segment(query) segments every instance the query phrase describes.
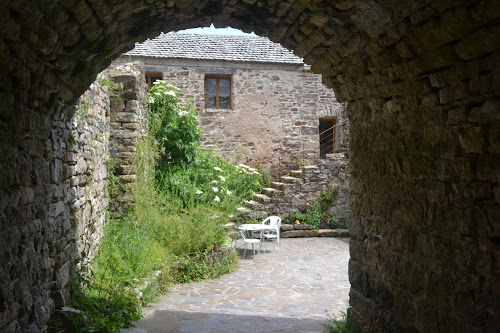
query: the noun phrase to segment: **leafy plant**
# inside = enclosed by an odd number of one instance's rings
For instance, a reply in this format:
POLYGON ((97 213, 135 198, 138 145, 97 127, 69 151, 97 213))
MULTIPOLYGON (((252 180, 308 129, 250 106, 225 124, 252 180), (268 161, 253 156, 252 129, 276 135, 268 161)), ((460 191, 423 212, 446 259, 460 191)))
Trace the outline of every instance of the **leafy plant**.
POLYGON ((297 168, 300 169, 301 169, 303 165, 302 159, 299 155, 296 160, 297 162, 297 168))
POLYGON ((116 173, 117 166, 115 158, 111 155, 106 163, 107 167, 108 179, 108 194, 110 199, 113 199, 115 196, 116 190, 119 182, 119 178, 116 173))
POLYGON ((327 333, 355 333, 355 332, 351 327, 351 319, 348 311, 347 313, 342 311, 341 314, 341 318, 337 320, 338 319, 333 319, 329 320, 325 326, 325 328, 324 332, 327 333))
POLYGON ((102 85, 106 87, 111 100, 114 101, 119 101, 123 100, 123 97, 117 90, 115 82, 112 81, 103 76, 101 76, 97 79, 100 81, 102 85))
POLYGON ((323 217, 323 213, 322 213, 320 204, 319 202, 315 202, 307 212, 306 216, 307 214, 306 220, 307 218, 307 223, 311 225, 315 229, 319 229, 319 227, 323 217))
POLYGON ((337 228, 337 220, 335 216, 331 216, 330 219, 330 227, 333 228, 337 228))
POLYGON ((157 140, 160 152, 159 169, 162 170, 168 169, 169 164, 179 165, 192 162, 195 158, 200 138, 202 134, 201 130, 197 125, 195 116, 196 112, 192 107, 187 108, 178 106, 178 89, 172 86, 166 85, 164 81, 158 80, 154 84, 148 97, 149 112, 150 120, 150 134, 157 140))
POLYGON ((343 229, 349 229, 349 219, 347 217, 343 217, 341 220, 341 222, 343 229))

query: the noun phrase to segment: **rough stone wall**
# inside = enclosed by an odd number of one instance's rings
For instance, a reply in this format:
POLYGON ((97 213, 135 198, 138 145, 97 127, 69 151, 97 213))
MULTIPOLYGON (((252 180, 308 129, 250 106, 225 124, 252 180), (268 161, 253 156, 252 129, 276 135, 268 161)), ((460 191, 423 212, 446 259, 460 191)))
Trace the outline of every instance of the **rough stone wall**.
POLYGON ((137 42, 164 32, 211 24, 240 28, 269 38, 292 50, 321 74, 340 102, 349 102, 351 167, 350 200, 353 217, 351 224, 350 303, 354 322, 366 332, 441 331, 495 332, 500 325, 500 295, 498 287, 500 254, 498 225, 500 157, 498 103, 499 96, 499 0, 368 1, 364 0, 325 1, 262 1, 232 0, 169 1, 124 0, 118 4, 105 0, 79 1, 34 1, 4 1, 0 4, 0 208, 0 328, 6 332, 40 332, 53 308, 52 291, 58 289, 53 279, 73 256, 60 233, 69 217, 69 202, 63 202, 64 210, 54 218, 55 207, 60 200, 61 181, 51 179, 50 168, 57 156, 52 141, 52 116, 62 110, 71 120, 72 112, 61 108, 74 102, 112 61, 137 42))
MULTIPOLYGON (((335 154, 327 154, 325 158, 318 161, 318 165, 305 166, 301 170, 303 174, 294 176, 301 179, 301 184, 283 183, 277 186, 283 192, 274 194, 269 202, 265 202, 258 209, 264 211, 266 216, 271 215, 279 215, 288 222, 291 214, 295 211, 299 211, 304 212, 312 206, 325 193, 338 193, 337 199, 329 212, 337 221, 340 227, 344 222, 349 220, 351 212, 348 201, 349 189, 348 159, 343 152, 335 154)), ((333 225, 328 224, 321 226, 326 228, 333 227, 337 227, 337 225, 333 225)))
POLYGON ((500 291, 498 284, 500 273, 499 219, 500 203, 499 67, 498 46, 491 35, 499 33, 499 27, 488 19, 485 11, 499 10, 499 2, 475 1, 428 6, 414 11, 407 19, 411 22, 394 36, 386 36, 397 39, 380 55, 373 55, 365 61, 369 67, 385 59, 400 59, 397 64, 392 62, 358 75, 360 82, 343 91, 357 99, 349 103, 348 114, 351 124, 351 158, 350 201, 354 217, 350 224, 350 303, 355 321, 364 331, 395 332, 495 332, 500 326, 500 291))
MULTIPOLYGON (((146 89, 141 68, 123 65, 104 72, 74 104, 60 106, 52 116, 50 132, 47 139, 40 140, 43 144, 38 146, 43 157, 52 156, 46 169, 38 165, 26 165, 33 183, 49 181, 45 186, 24 186, 22 197, 32 201, 27 212, 35 213, 35 220, 24 227, 25 232, 31 233, 30 238, 20 239, 13 237, 1 242, 8 260, 2 270, 18 276, 11 284, 2 284, 0 291, 1 314, 0 321, 2 332, 43 331, 43 325, 54 308, 65 306, 68 294, 67 284, 73 269, 73 260, 84 250, 88 260, 95 256, 101 236, 109 203, 107 162, 111 152, 118 162, 116 173, 124 188, 135 176, 129 162, 133 159, 136 140, 147 133, 147 116, 146 89), (16 241, 20 241, 21 259, 26 265, 22 271, 10 269, 15 259, 6 249, 8 245, 12 251, 16 247, 16 241), (111 103, 109 92, 102 79, 107 76, 116 81, 111 103), (30 316, 34 316, 41 326, 29 324, 30 316), (46 299, 46 303, 34 302, 34 299, 46 299), (36 281, 37 288, 30 286, 29 281, 36 281), (39 291, 45 292, 46 297, 40 298, 39 291), (46 197, 50 199, 47 208, 44 203, 46 197), (30 306, 35 307, 28 312, 30 306)), ((113 200, 117 211, 123 210, 120 204, 126 205, 131 198, 123 191, 119 191, 113 200)), ((8 205, 11 199, 21 205, 20 197, 14 193, 2 192, 2 205, 8 205)))
MULTIPOLYGON (((10 205, 9 201, 14 200, 18 218, 23 222, 21 232, 12 230, 12 236, 2 236, 2 283, 0 287, 0 327, 2 332, 41 331, 52 310, 65 305, 68 291, 67 286, 73 265, 73 259, 83 250, 93 257, 100 238, 107 204, 106 192, 106 166, 109 135, 109 97, 106 89, 96 80, 75 104, 60 107, 52 114, 50 123, 40 122, 40 118, 31 118, 33 129, 43 124, 52 126, 46 137, 38 139, 39 144, 32 147, 31 154, 41 155, 24 165, 26 176, 21 195, 8 191, 2 191, 1 199, 2 205, 10 205), (5 274, 10 274, 12 279, 10 283, 5 282, 5 274), (23 263, 19 268, 15 263, 23 263), (33 220, 26 220, 31 215, 33 220)), ((26 135, 26 140, 34 140, 30 135, 26 135)), ((10 224, 13 229, 16 224, 10 224)))
POLYGON ((147 85, 144 80, 144 74, 143 65, 127 63, 125 64, 113 64, 103 72, 103 76, 112 82, 114 89, 111 101, 111 108, 109 128, 110 130, 110 151, 113 162, 115 168, 114 173, 117 178, 117 182, 112 202, 110 208, 115 217, 120 217, 126 212, 133 200, 130 192, 131 184, 136 178, 134 167, 133 168, 136 149, 136 143, 148 133, 147 85))
MULTIPOLYGON (((180 102, 186 106, 190 100, 198 113, 198 121, 203 131, 202 147, 212 149, 220 155, 238 163, 244 163, 252 166, 261 163, 264 169, 277 173, 279 169, 296 169, 298 165, 316 164, 319 157, 319 117, 334 116, 341 120, 346 120, 345 107, 336 101, 333 91, 322 84, 320 76, 307 70, 287 69, 261 69, 256 65, 240 69, 241 64, 229 63, 222 67, 212 67, 168 66, 162 70, 164 80, 180 89, 180 102), (216 110, 204 109, 204 84, 205 74, 229 73, 232 79, 232 110, 216 110)), ((338 128, 336 137, 339 146, 346 134, 338 128)))
MULTIPOLYGON (((68 220, 63 223, 63 234, 67 234, 68 242, 76 242, 78 253, 85 251, 90 259, 94 257, 102 234, 102 230, 105 220, 105 212, 108 207, 107 186, 108 175, 107 168, 109 140, 110 97, 107 88, 97 79, 78 101, 74 118, 65 121, 53 122, 53 132, 62 132, 62 137, 67 140, 58 142, 57 136, 53 134, 53 140, 61 145, 60 151, 63 155, 62 162, 62 169, 59 169, 59 159, 54 160, 53 177, 61 179, 64 186, 63 193, 67 192, 66 196, 69 202, 70 216, 68 220)), ((68 274, 72 268, 71 263, 65 263, 64 274, 68 274)), ((57 204, 62 212, 65 200, 61 200, 57 204)), ((62 287, 66 284, 68 276, 64 276, 62 287)), ((56 307, 61 307, 64 303, 55 303, 56 307)))

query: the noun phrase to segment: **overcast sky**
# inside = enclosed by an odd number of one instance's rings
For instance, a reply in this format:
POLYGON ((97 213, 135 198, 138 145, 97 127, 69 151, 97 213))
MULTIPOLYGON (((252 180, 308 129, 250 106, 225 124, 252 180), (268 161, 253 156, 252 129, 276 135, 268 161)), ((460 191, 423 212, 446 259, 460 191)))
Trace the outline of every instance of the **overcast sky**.
POLYGON ((209 27, 204 27, 189 29, 178 31, 178 33, 200 34, 207 34, 226 35, 255 35, 253 32, 250 34, 244 32, 240 30, 229 27, 225 28, 215 28, 213 24, 209 27))

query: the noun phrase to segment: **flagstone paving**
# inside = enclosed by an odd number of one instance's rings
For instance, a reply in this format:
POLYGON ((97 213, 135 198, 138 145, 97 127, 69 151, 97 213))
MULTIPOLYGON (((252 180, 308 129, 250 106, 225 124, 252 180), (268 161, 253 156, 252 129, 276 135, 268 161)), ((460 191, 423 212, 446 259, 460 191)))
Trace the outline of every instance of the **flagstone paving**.
POLYGON ((326 321, 332 317, 338 317, 341 311, 346 311, 350 286, 348 278, 349 243, 344 240, 332 238, 291 238, 281 239, 279 249, 271 245, 260 257, 247 250, 246 257, 240 260, 237 270, 218 279, 174 286, 156 305, 145 309, 145 317, 134 324, 132 328, 121 331, 124 333, 193 333, 246 332, 258 333, 271 332, 323 332, 326 321))

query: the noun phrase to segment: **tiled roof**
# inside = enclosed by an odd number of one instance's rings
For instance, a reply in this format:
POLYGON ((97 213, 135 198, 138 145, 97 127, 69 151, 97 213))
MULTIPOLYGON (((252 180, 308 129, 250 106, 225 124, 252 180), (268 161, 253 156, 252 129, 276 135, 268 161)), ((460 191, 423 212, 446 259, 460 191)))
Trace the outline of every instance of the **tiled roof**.
POLYGON ((192 59, 203 60, 218 60, 252 62, 302 64, 303 60, 296 56, 290 51, 286 49, 279 44, 271 42, 268 38, 255 36, 203 35, 171 33, 163 33, 153 39, 144 41, 143 43, 136 43, 135 48, 124 55, 161 58, 192 59))

